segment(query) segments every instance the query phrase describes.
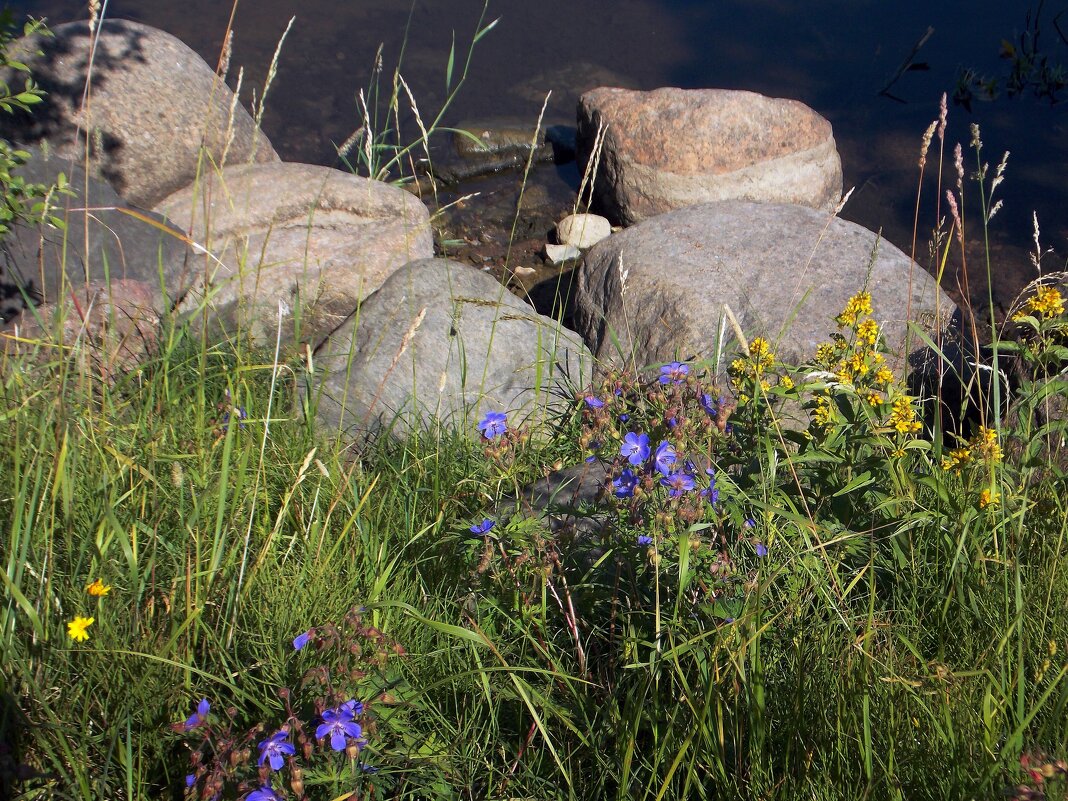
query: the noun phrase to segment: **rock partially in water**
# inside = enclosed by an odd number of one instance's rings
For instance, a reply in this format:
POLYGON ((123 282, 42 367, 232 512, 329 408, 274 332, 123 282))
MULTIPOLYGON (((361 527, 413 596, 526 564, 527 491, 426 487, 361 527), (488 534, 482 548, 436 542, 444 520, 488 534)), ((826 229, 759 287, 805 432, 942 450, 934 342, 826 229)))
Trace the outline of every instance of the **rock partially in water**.
POLYGON ((576 246, 569 244, 553 245, 555 244, 545 244, 545 249, 546 257, 554 264, 561 264, 567 261, 580 259, 583 255, 581 250, 576 246))
POLYGON ((558 242, 562 245, 569 245, 582 249, 587 249, 611 235, 612 231, 610 222, 604 217, 593 214, 571 214, 559 221, 556 226, 556 234, 558 242))
POLYGON ((578 336, 539 314, 481 271, 444 259, 424 259, 412 262, 393 274, 353 317, 330 336, 315 355, 316 374, 312 400, 321 428, 358 442, 383 428, 402 438, 440 421, 474 435, 476 421, 488 412, 507 412, 510 425, 528 424, 536 429, 554 416, 592 376, 592 358, 578 336))
POLYGON ((318 344, 395 271, 409 261, 434 254, 428 208, 411 194, 390 185, 321 166, 281 163, 228 167, 219 176, 211 172, 199 185, 176 192, 156 209, 210 252, 165 276, 169 290, 183 301, 178 310, 190 314, 206 308, 209 324, 227 334, 240 333, 259 343, 274 342, 281 308, 283 341, 318 344))
MULTIPOLYGON (((47 140, 56 156, 83 160, 88 139, 91 162, 128 202, 147 208, 195 180, 200 163, 232 163, 279 161, 274 149, 220 77, 189 47, 169 34, 138 22, 108 19, 101 23, 92 65, 91 102, 83 107, 83 95, 90 62, 90 33, 87 21, 56 25, 51 38, 35 35, 12 44, 11 55, 30 66, 34 79, 47 94, 43 103, 34 107, 32 114, 5 115, 5 136, 28 144, 47 140), (202 146, 208 157, 201 162, 202 146)), ((12 73, 0 71, 0 79, 11 83, 12 73)))
MULTIPOLYGON (((720 333, 731 331, 724 318, 724 304, 729 305, 748 337, 767 336, 780 357, 787 361, 808 359, 834 328, 833 320, 852 295, 865 288, 871 292, 875 315, 890 350, 902 353, 908 318, 936 326, 935 313, 949 317, 956 308, 928 274, 894 246, 860 226, 802 206, 729 201, 687 207, 655 217, 613 235, 588 252, 579 273, 574 322, 601 365, 630 365, 630 348, 637 365, 663 364, 678 358, 714 358, 720 333), (623 298, 621 268, 626 274, 626 304, 623 298)), ((920 344, 914 334, 910 349, 920 344)))
POLYGON ((768 98, 751 92, 729 90, 661 88, 647 93, 614 88, 598 88, 581 96, 578 113, 578 142, 580 166, 588 163, 599 126, 606 126, 595 193, 597 203, 613 221, 628 225, 675 208, 710 201, 731 199, 798 204, 829 211, 840 201, 843 173, 829 122, 806 106, 794 100, 768 98))

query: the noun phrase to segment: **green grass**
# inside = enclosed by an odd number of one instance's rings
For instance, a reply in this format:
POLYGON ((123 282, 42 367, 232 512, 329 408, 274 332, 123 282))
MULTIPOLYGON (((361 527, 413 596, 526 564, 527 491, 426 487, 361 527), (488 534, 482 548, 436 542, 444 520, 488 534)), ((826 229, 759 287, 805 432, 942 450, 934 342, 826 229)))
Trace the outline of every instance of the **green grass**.
MULTIPOLYGON (((580 397, 543 437, 510 433, 492 444, 440 427, 400 441, 383 436, 358 453, 312 423, 315 408, 301 409, 306 364, 232 340, 220 345, 168 318, 158 353, 138 371, 109 384, 51 348, 0 363, 0 578, 0 796, 23 799, 245 798, 268 778, 257 745, 283 727, 296 752, 272 784, 279 797, 319 799, 903 799, 1064 797, 1068 740, 1068 488, 1063 407, 1068 319, 1049 293, 1055 275, 1018 305, 1015 334, 993 329, 995 364, 1015 364, 1013 389, 993 382, 972 429, 943 431, 937 382, 910 395, 897 377, 885 378, 862 295, 827 328, 842 337, 804 365, 781 365, 760 341, 744 339, 725 377, 696 362, 683 382, 660 385, 656 372, 618 371, 583 389, 606 403, 596 410, 580 397), (593 533, 553 532, 518 492, 556 467, 602 457, 619 478, 621 440, 639 431, 693 459, 697 488, 676 498, 650 474, 633 497, 609 497, 578 511, 593 533), (324 711, 360 699, 363 748, 337 752, 314 734, 324 711), (85 642, 67 636, 74 618, 93 618, 85 642), (702 405, 706 393, 732 402, 712 416, 702 405), (211 701, 207 717, 185 726, 202 698, 211 701), (495 522, 486 538, 469 531, 485 517, 495 522), (86 592, 97 579, 111 588, 103 598, 86 592), (779 423, 804 408, 802 428, 779 423), (719 491, 715 506, 697 491, 719 491)), ((395 78, 385 134, 366 133, 355 158, 371 175, 394 176, 415 147, 399 138, 401 84, 395 78)), ((981 167, 979 217, 985 229, 993 212, 993 187, 981 167)), ((935 266, 943 268, 964 216, 958 211, 935 266)), ((466 76, 453 47, 449 57, 451 90, 466 76)), ((376 76, 367 123, 380 114, 376 76)), ((493 27, 480 18, 475 41, 493 27)))

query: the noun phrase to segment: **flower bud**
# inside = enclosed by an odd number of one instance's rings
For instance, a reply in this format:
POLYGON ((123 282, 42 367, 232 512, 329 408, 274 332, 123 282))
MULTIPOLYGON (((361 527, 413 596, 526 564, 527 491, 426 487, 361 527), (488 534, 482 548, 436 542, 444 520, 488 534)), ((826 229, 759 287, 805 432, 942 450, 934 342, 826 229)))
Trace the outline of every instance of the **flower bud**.
POLYGON ((350 760, 355 760, 359 753, 359 746, 356 740, 350 740, 346 746, 345 751, 350 760))
POLYGON ((291 769, 290 787, 294 793, 298 798, 303 797, 304 791, 303 772, 298 766, 293 765, 291 769))

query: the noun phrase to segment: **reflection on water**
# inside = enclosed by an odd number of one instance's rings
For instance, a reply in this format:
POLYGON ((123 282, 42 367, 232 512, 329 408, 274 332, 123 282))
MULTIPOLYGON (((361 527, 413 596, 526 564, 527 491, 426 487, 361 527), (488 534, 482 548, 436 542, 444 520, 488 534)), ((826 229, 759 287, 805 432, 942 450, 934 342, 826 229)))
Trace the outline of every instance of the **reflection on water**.
MULTIPOLYGON (((606 83, 643 88, 662 86, 742 88, 803 101, 832 121, 849 185, 857 188, 843 215, 878 230, 907 252, 911 247, 920 137, 937 112, 941 92, 953 93, 960 67, 974 68, 980 76, 1005 77, 1012 63, 999 57, 1003 40, 1013 41, 1025 28, 1030 2, 997 0, 898 0, 620 0, 491 0, 487 17, 501 22, 475 49, 467 82, 443 121, 450 125, 466 119, 536 120, 547 90, 552 89, 545 122, 572 123, 577 92, 606 83), (901 72, 890 91, 897 99, 879 95, 930 26, 934 31, 913 59, 923 68, 901 72)), ((374 0, 246 0, 237 6, 234 64, 245 66, 245 86, 260 86, 277 40, 292 15, 297 19, 282 54, 265 121, 267 133, 284 159, 334 164, 335 148, 360 124, 354 94, 370 82, 374 55, 381 42, 388 75, 403 50, 402 72, 412 88, 424 118, 432 118, 445 96, 445 67, 454 31, 459 67, 484 6, 477 0, 374 0)), ((955 141, 963 142, 970 171, 976 170, 974 155, 967 150, 972 122, 980 124, 986 159, 996 164, 1004 150, 1012 151, 1006 183, 998 190, 1006 205, 993 222, 996 288, 1004 299, 1032 276, 1027 260, 1033 210, 1039 215, 1045 244, 1068 251, 1068 127, 1063 106, 1024 96, 951 108, 946 157, 955 141)), ((135 19, 170 31, 215 64, 229 17, 230 4, 221 0, 111 0, 109 15, 135 19)), ((14 11, 48 16, 54 23, 85 16, 85 3, 68 0, 14 0, 14 11)), ((1050 25, 1042 34, 1052 62, 1068 63, 1068 45, 1050 25)), ((934 206, 922 210, 919 241, 927 239, 934 217, 934 206)), ((968 208, 972 240, 981 241, 977 201, 968 208)), ((1047 20, 1068 3, 1047 3, 1047 20)), ((1060 254, 1046 269, 1064 268, 1060 254)), ((924 191, 933 200, 933 182, 924 191)))

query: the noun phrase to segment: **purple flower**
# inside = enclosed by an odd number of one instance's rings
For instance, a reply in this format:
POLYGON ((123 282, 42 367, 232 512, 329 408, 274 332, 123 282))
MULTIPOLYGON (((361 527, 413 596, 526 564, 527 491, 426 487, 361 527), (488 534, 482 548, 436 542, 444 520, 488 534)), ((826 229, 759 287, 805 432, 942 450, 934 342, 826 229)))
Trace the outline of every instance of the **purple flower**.
POLYGON ((292 642, 294 650, 299 651, 303 649, 308 644, 311 639, 312 633, 311 629, 296 636, 292 642))
POLYGON ((354 699, 351 699, 340 706, 341 709, 348 712, 354 717, 361 715, 364 710, 364 704, 361 702, 354 699))
POLYGON ((195 774, 188 774, 185 778, 186 786, 187 788, 191 787, 195 784, 197 779, 195 774))
POLYGON ((353 721, 355 711, 346 704, 334 709, 327 709, 322 714, 323 723, 316 728, 316 739, 323 739, 329 736, 331 748, 336 751, 345 750, 348 738, 359 739, 362 733, 362 727, 353 721))
POLYGON ((654 460, 655 469, 665 476, 669 475, 672 471, 671 469, 677 460, 677 455, 670 443, 663 440, 657 448, 654 460))
POLYGON ((643 464, 650 456, 649 438, 647 434, 629 432, 624 436, 624 441, 621 446, 621 455, 627 458, 630 464, 636 466, 643 464))
POLYGON ((494 521, 488 519, 484 519, 481 523, 472 526, 468 529, 476 536, 482 536, 488 533, 495 525, 494 521))
POLYGON ((664 385, 671 383, 674 384, 684 383, 689 372, 689 365, 678 362, 673 362, 660 368, 659 384, 664 385))
POLYGON ((635 489, 638 484, 638 477, 629 469, 624 469, 618 478, 613 480, 614 495, 619 498, 623 498, 632 497, 635 489))
POLYGON ((626 423, 629 419, 629 415, 625 413, 619 415, 619 419, 620 423, 626 423))
POLYGON ((205 698, 199 702, 196 710, 184 723, 185 730, 190 730, 202 724, 205 720, 210 711, 210 702, 205 698))
POLYGON ((756 555, 760 558, 766 557, 768 554, 768 550, 766 546, 761 542, 757 542, 755 546, 756 555))
POLYGON ((639 547, 651 545, 653 541, 652 537, 648 535, 639 535, 637 538, 636 543, 639 547))
POLYGON ((246 796, 245 801, 281 801, 280 797, 273 791, 269 785, 265 785, 251 792, 246 796))
POLYGON ((719 493, 716 487, 715 472, 714 468, 706 468, 705 471, 709 478, 709 485, 706 489, 702 490, 700 494, 708 500, 709 504, 714 505, 718 502, 719 497, 719 493))
POLYGON ((709 416, 715 417, 718 410, 718 400, 708 393, 702 393, 699 400, 701 406, 709 416))
POLYGON ((592 408, 600 408, 604 406, 604 401, 603 401, 596 397, 591 395, 592 396, 585 396, 584 400, 587 405, 592 408))
POLYGON ((694 489, 695 483, 693 476, 683 471, 677 471, 660 479, 660 485, 670 488, 669 497, 678 497, 684 493, 694 489))
POLYGON ((284 764, 284 755, 295 755, 295 747, 288 740, 288 731, 280 730, 266 740, 259 743, 260 753, 258 764, 261 768, 265 762, 269 763, 271 770, 276 771, 281 770, 284 764))
POLYGON ((753 518, 747 518, 742 525, 746 528, 754 528, 757 524, 753 518))
POLYGON ((494 439, 506 433, 507 429, 507 414, 499 412, 488 412, 485 416, 477 425, 478 429, 484 438, 490 440, 494 439))

